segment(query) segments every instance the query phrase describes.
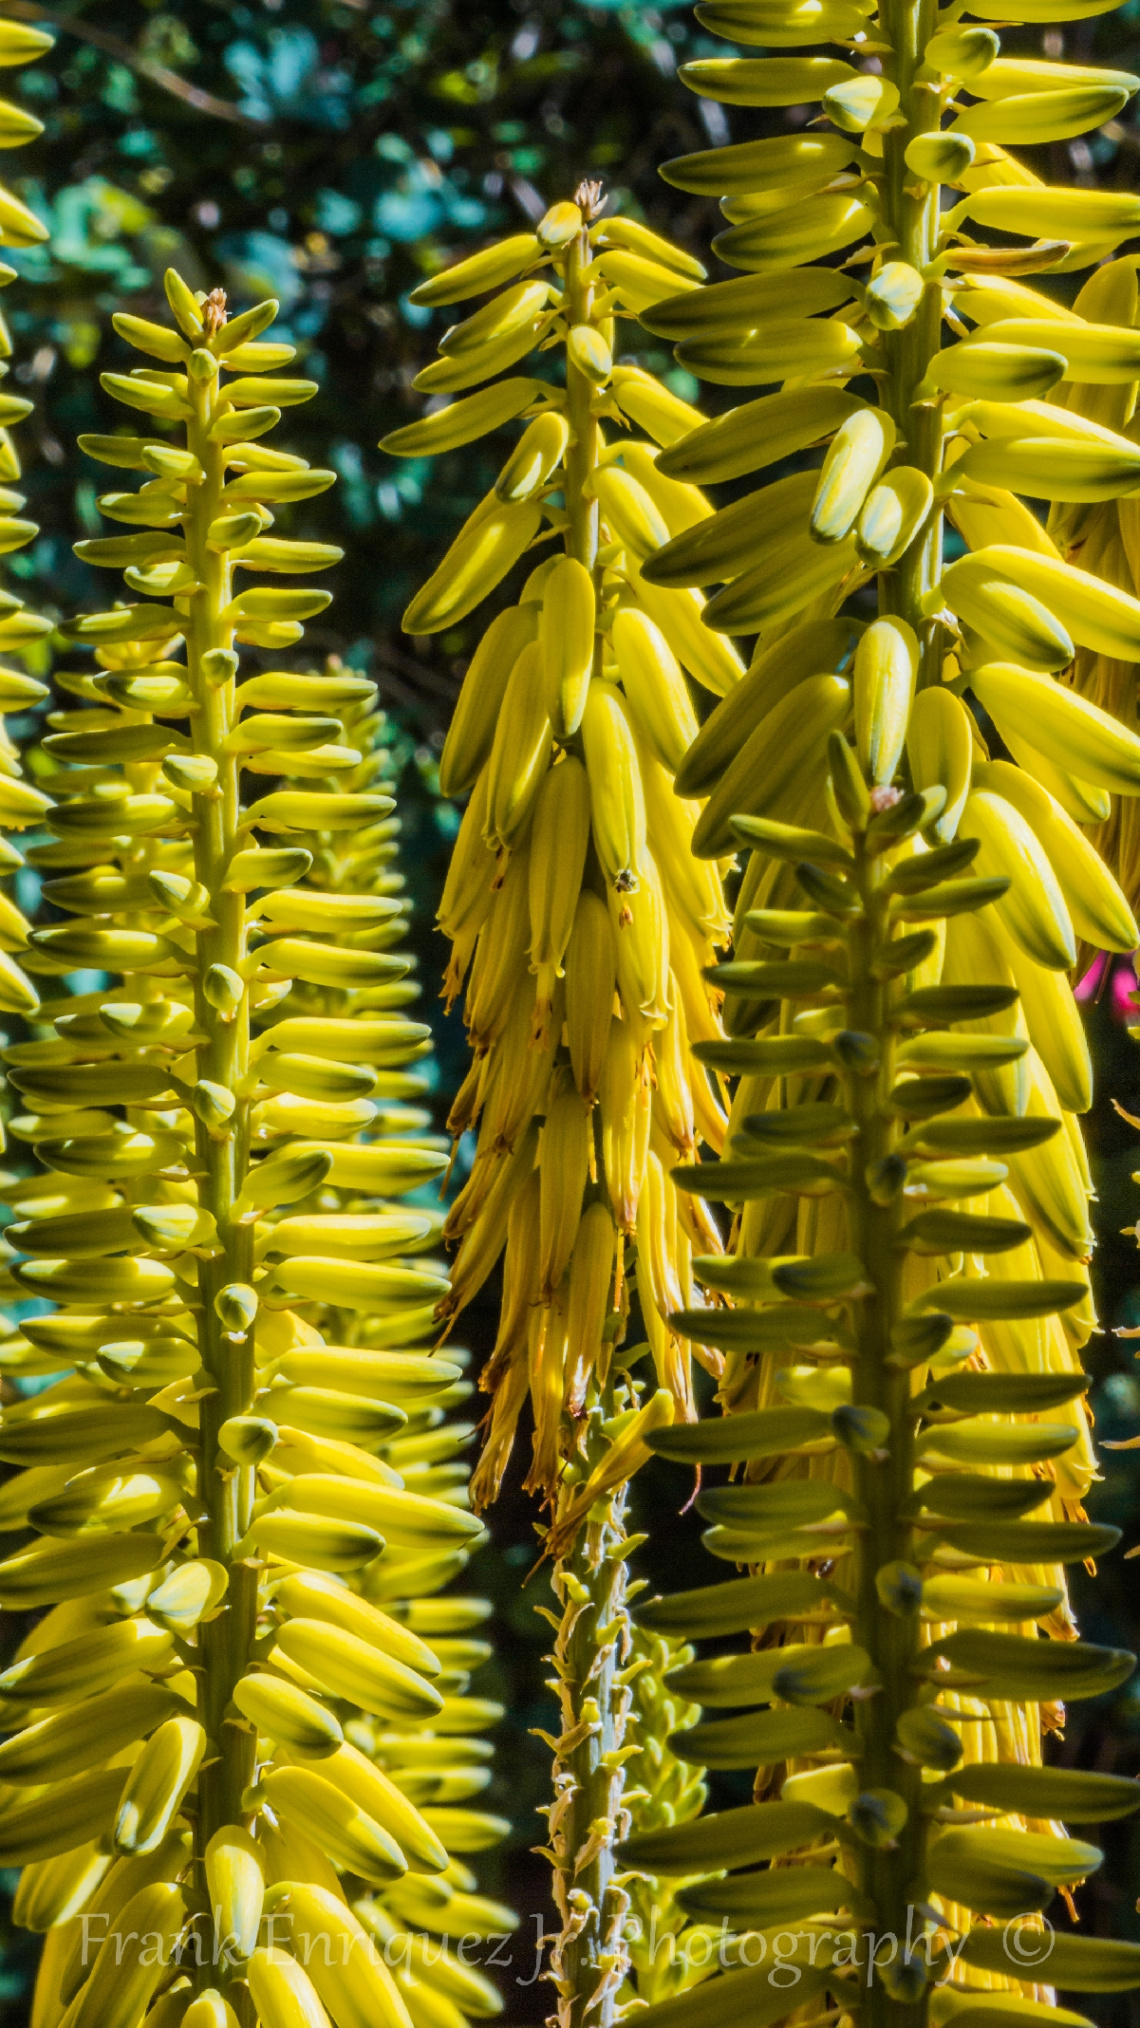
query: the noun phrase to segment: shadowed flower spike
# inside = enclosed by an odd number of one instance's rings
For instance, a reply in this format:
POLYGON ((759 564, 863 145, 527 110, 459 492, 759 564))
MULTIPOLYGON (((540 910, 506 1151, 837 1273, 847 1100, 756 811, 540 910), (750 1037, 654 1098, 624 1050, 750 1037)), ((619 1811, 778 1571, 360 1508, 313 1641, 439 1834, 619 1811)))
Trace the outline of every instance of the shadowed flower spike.
MULTIPOLYGON (((1125 520, 1138 457, 1126 434, 1140 361, 1132 267, 1099 265, 1140 218, 1130 194, 1048 189, 1008 148, 1090 131, 1137 88, 1129 75, 1004 58, 991 28, 933 28, 907 0, 830 31, 852 56, 873 36, 882 74, 813 54, 823 19, 748 3, 700 9, 711 32, 798 53, 700 59, 682 72, 692 90, 737 106, 822 105, 821 126, 670 162, 667 181, 720 202, 728 224, 713 249, 745 278, 678 292, 641 313, 692 373, 757 394, 668 446, 657 470, 678 485, 757 477, 755 488, 647 556, 641 576, 660 592, 706 594, 701 621, 716 637, 757 636, 749 673, 706 719, 676 770, 678 790, 707 797, 692 842, 705 863, 742 848, 732 959, 711 974, 726 994, 727 1041, 696 1041, 695 1054, 736 1082, 722 1160, 676 1166, 673 1181, 731 1214, 731 1247, 691 1263, 706 1298, 672 1321, 725 1355, 719 1416, 650 1432, 649 1448, 705 1475, 697 1500, 711 1554, 749 1574, 641 1606, 644 1633, 719 1646, 669 1679, 704 1709, 669 1744, 697 1768, 758 1768, 754 1803, 653 1835, 644 1853, 652 1867, 705 1873, 679 1896, 686 1913, 746 1931, 794 1928, 795 1995, 776 1996, 745 1955, 692 1996, 652 2002, 645 2028, 725 2028, 829 2003, 878 2028, 918 2028, 945 1978, 1035 2019, 1042 1976, 1078 1990, 1140 1985, 1137 1947, 1064 1936, 1016 1960, 1004 1924, 1035 1919, 1101 1862, 1079 1828, 1137 1808, 1138 1786, 1049 1764, 1066 1700, 1107 1693, 1131 1675, 1132 1657, 1081 1640, 1067 1599, 1066 1567, 1110 1551, 1118 1531, 1088 1524, 1080 1503, 1095 1473, 1080 1352, 1095 1322, 1089 1290, 1089 1175, 1077 1117, 1091 1102, 1091 1068, 1071 985, 1094 951, 1130 952, 1139 939, 1128 896, 1086 834, 1140 792, 1134 705, 1087 678, 1140 655, 1140 600, 1094 574, 1079 541, 1125 520), (1070 309, 1026 277, 1095 269, 1070 309), (766 483, 766 469, 794 456, 800 469, 766 483), (942 551, 946 520, 962 539, 954 561, 942 551), (1047 529, 1021 496, 1053 502, 1047 529), (1034 245, 988 246, 990 228, 1034 245)), ((1063 21, 1071 8, 1021 0, 1002 19, 1063 21)))

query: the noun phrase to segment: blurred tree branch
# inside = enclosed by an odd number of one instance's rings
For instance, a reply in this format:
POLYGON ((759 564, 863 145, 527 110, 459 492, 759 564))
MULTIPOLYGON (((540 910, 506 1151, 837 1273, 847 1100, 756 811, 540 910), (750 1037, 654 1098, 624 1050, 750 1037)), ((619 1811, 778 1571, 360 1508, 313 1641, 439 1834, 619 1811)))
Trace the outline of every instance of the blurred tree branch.
POLYGON ((63 14, 37 4, 35 0, 5 0, 3 12, 11 17, 45 25, 86 41, 178 98, 198 112, 227 121, 250 131, 261 131, 267 123, 252 118, 235 105, 189 83, 176 72, 155 60, 137 52, 126 41, 72 14, 63 14))

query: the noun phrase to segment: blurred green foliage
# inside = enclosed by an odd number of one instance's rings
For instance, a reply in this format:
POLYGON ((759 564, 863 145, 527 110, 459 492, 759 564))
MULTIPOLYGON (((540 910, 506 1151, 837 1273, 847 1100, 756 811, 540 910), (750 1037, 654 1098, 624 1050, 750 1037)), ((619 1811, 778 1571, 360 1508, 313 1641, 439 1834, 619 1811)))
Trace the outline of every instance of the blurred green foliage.
MULTIPOLYGON (((471 244, 535 218, 587 174, 602 176, 632 211, 707 241, 705 208, 667 191, 654 172, 663 157, 708 143, 697 105, 676 81, 676 63, 705 44, 683 3, 579 5, 579 0, 265 0, 258 6, 222 0, 87 0, 60 12, 13 2, 13 10, 60 31, 52 54, 5 82, 47 126, 41 140, 6 163, 20 192, 52 227, 50 244, 17 256, 22 279, 10 292, 18 384, 38 405, 23 430, 30 508, 43 534, 12 566, 41 607, 71 610, 98 597, 91 575, 71 558, 70 542, 97 529, 95 470, 73 447, 78 431, 121 427, 121 414, 99 391, 99 371, 122 368, 127 354, 109 326, 112 309, 159 310, 163 269, 174 263, 194 288, 223 282, 238 306, 270 293, 282 303, 280 324, 323 391, 285 427, 291 446, 341 474, 335 492, 303 510, 306 531, 345 546, 328 625, 309 628, 309 646, 385 670, 386 703, 407 709, 428 735, 444 726, 457 687, 462 635, 415 651, 397 633, 403 603, 492 476, 471 454, 428 462, 399 462, 377 451, 379 437, 421 411, 409 381, 433 350, 432 315, 407 301, 416 282, 471 244)), ((714 106, 706 112, 719 139, 725 115, 714 106)))

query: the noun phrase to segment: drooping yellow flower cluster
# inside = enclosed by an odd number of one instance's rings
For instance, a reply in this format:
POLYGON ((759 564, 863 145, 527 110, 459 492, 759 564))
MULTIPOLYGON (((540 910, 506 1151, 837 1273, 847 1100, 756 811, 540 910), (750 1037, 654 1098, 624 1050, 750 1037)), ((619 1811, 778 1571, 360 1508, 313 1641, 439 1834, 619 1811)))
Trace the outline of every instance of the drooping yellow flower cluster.
POLYGON ((483 1384, 495 1394, 490 1433, 475 1483, 481 1500, 497 1490, 528 1390, 536 1424, 531 1484, 551 1494, 559 1476, 564 1414, 580 1416, 628 1308, 626 1246, 634 1241, 640 1313, 660 1379, 681 1418, 694 1414, 688 1347, 666 1320, 689 1303, 691 1254, 717 1244, 715 1226, 671 1184, 673 1162, 723 1142, 724 1114, 689 1045, 721 1034, 703 974, 729 927, 719 877, 690 854, 698 806, 673 794, 673 774, 698 725, 686 678, 723 696, 743 674, 736 648, 703 627, 701 595, 651 586, 644 566, 672 536, 707 523, 712 511, 698 489, 661 478, 658 453, 700 418, 638 367, 614 363, 614 324, 665 290, 696 287, 698 264, 631 219, 594 217, 599 192, 585 185, 578 202, 556 205, 535 229, 450 268, 414 292, 427 305, 491 298, 447 333, 416 387, 465 397, 384 441, 398 455, 429 455, 473 441, 517 415, 529 420, 497 481, 404 616, 408 632, 435 633, 466 616, 535 544, 549 545, 513 603, 492 619, 470 663, 440 767, 445 793, 470 793, 441 904, 440 922, 454 945, 447 989, 466 987, 465 1014, 476 1057, 450 1118, 456 1135, 478 1124, 475 1164, 448 1217, 446 1237, 459 1243, 442 1315, 458 1313, 504 1256, 502 1324, 483 1384), (463 393, 535 351, 557 351, 566 384, 520 375, 472 395, 463 393))

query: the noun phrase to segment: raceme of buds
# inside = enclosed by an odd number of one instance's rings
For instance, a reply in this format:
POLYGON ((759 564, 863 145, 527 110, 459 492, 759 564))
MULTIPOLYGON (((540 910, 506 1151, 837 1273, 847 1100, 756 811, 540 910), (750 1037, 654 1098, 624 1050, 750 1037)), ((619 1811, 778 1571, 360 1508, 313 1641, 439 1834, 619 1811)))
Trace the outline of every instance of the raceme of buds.
MULTIPOLYGON (((29 924, 5 883, 23 864, 20 852, 6 835, 0 844, 0 948, 0 1013, 21 1017, 35 1010, 39 995, 16 955, 25 948, 29 924)), ((0 592, 0 714, 26 711, 47 697, 46 687, 30 672, 2 665, 4 654, 34 651, 52 631, 51 621, 26 611, 20 598, 7 588, 0 592)), ((13 488, 21 476, 21 462, 10 430, 30 412, 34 403, 12 391, 0 391, 0 555, 9 555, 26 546, 38 532, 38 525, 22 517, 25 497, 13 488)), ((5 727, 0 729, 0 831, 20 831, 40 820, 49 800, 34 782, 25 779, 19 751, 5 727)), ((47 228, 36 214, 11 191, 0 184, 0 247, 28 248, 47 240, 47 228)), ((22 67, 54 46, 52 37, 31 26, 8 20, 0 21, 0 69, 22 67)), ((0 99, 0 130, 5 148, 21 147, 42 132, 42 123, 20 105, 0 99)), ((12 343, 6 319, 0 312, 0 380, 8 377, 12 343)), ((16 270, 0 262, 0 289, 16 279, 16 270)))
POLYGON ((9 1609, 49 1608, 4 1674, 4 1864, 24 1866, 16 1917, 49 1936, 36 2008, 75 2027, 181 2018, 271 2028, 329 2016, 419 2028, 494 2010, 491 1988, 448 1958, 428 1966, 423 1941, 506 1919, 479 1896, 465 1857, 502 1836, 502 1821, 465 1805, 485 1785, 487 1748, 473 1734, 497 1712, 465 1689, 484 1653, 481 1600, 438 1596, 482 1537, 452 1459, 467 1435, 442 1419, 469 1391, 460 1362, 425 1351, 447 1273, 430 1257, 440 1213, 408 1201, 447 1164, 415 1103, 428 1030, 413 1019, 392 816, 371 684, 349 669, 243 671, 243 648, 290 649, 330 595, 277 582, 336 562, 329 546, 268 532, 278 511, 326 489, 334 476, 264 443, 284 406, 309 398, 314 383, 284 377, 293 348, 264 340, 273 302, 229 319, 221 292, 198 298, 171 272, 172 325, 117 319, 149 364, 105 383, 141 420, 141 433, 84 439, 85 450, 143 484, 103 495, 102 511, 129 531, 79 545, 90 564, 123 567, 133 601, 79 619, 67 631, 95 663, 58 676, 69 707, 52 714, 36 767, 52 798, 28 856, 61 920, 31 933, 28 969, 57 983, 6 1056, 23 1174, 5 1179, 14 1291, 56 1304, 3 1343, 4 1370, 51 1381, 0 1416, 0 1456, 20 1469, 3 1488, 4 1522, 37 1534, 0 1565, 0 1600, 9 1609), (164 1953, 132 1954, 121 1928, 163 1935, 164 1953), (315 1929, 337 1935, 336 1951, 306 1955, 299 1938, 315 1929), (274 1914, 281 1962, 262 1948, 262 1912, 274 1914), (174 1950, 186 1981, 161 1998, 174 1950), (86 992, 75 973, 95 969, 109 982, 86 992))
MULTIPOLYGON (((618 1847, 619 1881, 630 1899, 626 1924, 630 1984, 619 1996, 624 2005, 634 1994, 647 2003, 686 1992, 705 1976, 723 1939, 712 1926, 687 1917, 681 1897, 692 1880, 674 1866, 673 1840, 664 1847, 669 1872, 656 1871, 655 1839, 697 1819, 708 1792, 698 1769, 673 1753, 669 1734, 693 1722, 700 1714, 675 1687, 685 1666, 694 1659, 691 1648, 633 1626, 627 1668, 632 1690, 627 1729, 638 1746, 623 1799, 628 1827, 618 1847)), ((691 1873, 699 1878, 703 1864, 697 1851, 691 1873)))

